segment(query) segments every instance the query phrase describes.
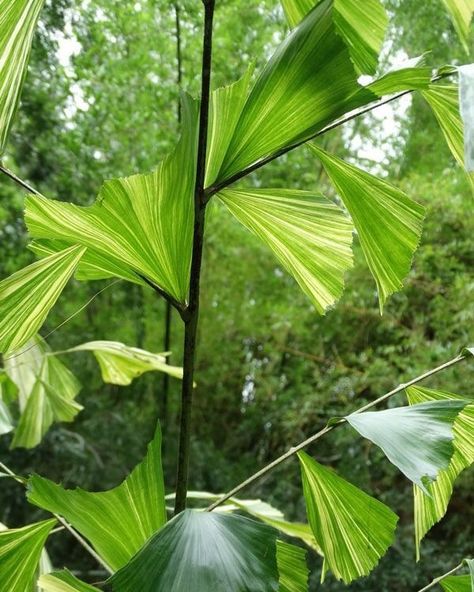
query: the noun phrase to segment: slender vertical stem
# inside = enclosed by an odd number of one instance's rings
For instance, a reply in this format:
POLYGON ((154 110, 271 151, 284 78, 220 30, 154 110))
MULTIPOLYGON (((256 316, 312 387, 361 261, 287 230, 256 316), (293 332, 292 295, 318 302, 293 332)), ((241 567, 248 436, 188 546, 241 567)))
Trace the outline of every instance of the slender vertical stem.
POLYGON ((195 204, 193 248, 190 279, 189 304, 184 320, 185 328, 183 363, 183 371, 181 411, 175 512, 178 513, 185 509, 186 505, 190 448, 191 418, 197 331, 199 314, 200 282, 206 210, 204 189, 210 93, 212 54, 212 34, 215 0, 203 0, 205 15, 203 43, 202 74, 202 83, 197 160, 195 187, 195 204))

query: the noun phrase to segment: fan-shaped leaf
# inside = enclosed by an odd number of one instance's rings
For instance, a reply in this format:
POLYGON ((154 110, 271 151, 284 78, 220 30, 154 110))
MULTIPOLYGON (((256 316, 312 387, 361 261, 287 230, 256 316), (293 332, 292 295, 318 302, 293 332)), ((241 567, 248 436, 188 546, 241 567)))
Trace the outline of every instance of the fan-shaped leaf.
POLYGON ((470 575, 466 575, 462 576, 450 576, 442 580, 440 584, 445 592, 474 592, 474 586, 470 575))
POLYGON ((353 220, 369 267, 377 284, 381 312, 388 296, 402 288, 404 279, 410 270, 412 259, 421 237, 424 208, 412 200, 400 190, 360 169, 347 163, 315 146, 311 146, 312 151, 322 162, 327 173, 334 184, 353 220))
POLYGON ((11 125, 18 105, 23 84, 26 74, 28 61, 36 23, 45 0, 0 0, 0 158, 4 151, 11 125))
POLYGON ((308 578, 309 572, 306 562, 306 553, 304 549, 288 543, 278 540, 277 543, 277 561, 280 585, 278 589, 281 592, 308 592, 308 578))
POLYGON ((347 482, 332 471, 319 464, 305 453, 299 452, 303 484, 308 519, 316 539, 324 554, 323 578, 329 568, 336 578, 348 583, 357 578, 368 574, 373 569, 392 543, 398 517, 388 507, 347 482))
POLYGON ((118 569, 125 565, 150 537, 166 523, 166 512, 161 457, 161 433, 158 427, 153 441, 149 444, 147 455, 120 486, 106 492, 92 493, 79 489, 67 490, 44 478, 34 475, 29 480, 28 500, 35 505, 63 516, 82 534, 89 539, 97 551, 112 569, 118 569))
POLYGON ((31 592, 35 582, 35 577, 45 542, 50 532, 57 521, 53 519, 33 524, 20 528, 0 531, 0 590, 7 592, 31 592))
POLYGON ((16 350, 22 347, 40 328, 50 310, 54 305, 76 267, 85 250, 82 246, 75 246, 30 265, 0 282, 0 349, 2 353, 16 350))
MULTIPOLYGON (((414 485, 414 497, 415 531, 417 560, 420 556, 420 543, 428 531, 445 515, 452 493, 455 480, 460 473, 474 462, 474 441, 472 435, 474 431, 474 402, 466 401, 467 405, 459 414, 455 420, 453 427, 454 439, 453 438, 454 452, 448 468, 441 471, 435 482, 425 485, 430 495, 428 496, 419 488, 414 485)), ((416 386, 405 389, 410 406, 428 402, 458 400, 462 398, 457 395, 416 386)))
POLYGON ((39 588, 47 592, 99 592, 99 589, 83 582, 78 579, 67 570, 64 570, 59 572, 55 572, 50 574, 41 576, 39 580, 39 588))
POLYGON ((403 407, 374 412, 354 413, 344 418, 364 437, 370 440, 382 449, 389 460, 427 494, 426 484, 435 480, 440 471, 447 468, 454 453, 453 438, 453 424, 461 410, 466 406, 467 402, 462 400, 451 400, 447 401, 435 401, 407 407, 403 407))
POLYGON ((260 189, 228 190, 218 193, 219 198, 239 221, 268 245, 288 272, 292 274, 304 292, 308 295, 319 312, 323 312, 339 298, 343 290, 345 271, 352 266, 352 225, 340 209, 323 197, 306 192, 286 190, 260 189))
POLYGON ((133 559, 109 580, 114 592, 180 592, 191 590, 195 592, 208 592, 212 590, 224 590, 228 592, 270 592, 279 590, 276 554, 276 541, 277 531, 268 526, 240 516, 186 510, 171 520, 161 531, 154 535, 133 559))
POLYGON ((182 368, 173 366, 166 364, 166 357, 161 354, 156 354, 137 348, 124 345, 123 343, 111 341, 95 341, 88 342, 59 353, 63 353, 83 351, 92 351, 99 364, 104 382, 119 385, 127 385, 131 384, 132 380, 146 372, 153 371, 160 371, 168 374, 176 378, 182 378, 182 368))
POLYGON ((82 207, 35 196, 27 197, 25 217, 29 231, 34 238, 58 240, 86 246, 92 251, 86 264, 98 274, 115 274, 125 278, 135 272, 138 281, 142 275, 183 304, 187 298, 191 257, 194 208, 193 204, 197 134, 197 103, 188 98, 183 101, 183 134, 175 151, 159 165, 153 173, 106 181, 94 206, 82 207))
POLYGON ((468 43, 469 39, 470 27, 471 22, 474 11, 474 0, 441 0, 450 14, 455 28, 458 35, 467 53, 469 53, 469 47, 468 43))

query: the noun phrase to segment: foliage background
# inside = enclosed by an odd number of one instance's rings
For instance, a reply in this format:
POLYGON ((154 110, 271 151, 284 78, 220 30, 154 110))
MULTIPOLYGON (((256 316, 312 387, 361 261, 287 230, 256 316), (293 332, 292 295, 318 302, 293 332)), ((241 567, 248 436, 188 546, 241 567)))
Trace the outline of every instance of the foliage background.
MULTIPOLYGON (((278 266, 272 255, 221 209, 213 206, 206 243, 191 474, 192 489, 224 491, 318 428, 331 416, 344 414, 414 376, 450 358, 472 339, 474 270, 472 198, 462 172, 457 169, 426 106, 416 99, 397 109, 370 116, 324 140, 332 150, 390 178, 429 209, 423 239, 404 291, 391 299, 380 318, 375 289, 359 248, 342 302, 324 317, 319 317, 295 284, 278 266)), ((56 0, 46 2, 6 163, 46 195, 85 204, 93 202, 103 179, 151 169, 174 143, 177 132, 176 16, 173 1, 56 0)), ((0 457, 22 474, 35 471, 67 485, 99 490, 116 485, 141 458, 159 416, 165 435, 164 464, 169 490, 174 485, 179 384, 172 381, 168 401, 164 400, 162 375, 145 375, 126 388, 102 384, 96 363, 86 354, 67 359, 84 386, 79 400, 86 407, 75 423, 53 427, 38 449, 9 451, 9 437, 0 439, 0 457)), ((474 472, 468 471, 459 480, 446 519, 429 533, 420 566, 414 563, 411 485, 369 444, 342 428, 310 450, 318 460, 336 467, 342 475, 392 506, 402 516, 396 543, 370 577, 348 587, 354 591, 415 590, 472 552, 474 472)), ((49 339, 58 350, 92 339, 112 339, 156 351, 162 351, 165 307, 151 291, 120 283, 105 292, 49 339)), ((215 41, 214 85, 232 82, 242 74, 249 60, 263 61, 286 31, 277 0, 221 0, 217 2, 215 41)), ((393 20, 384 56, 411 57, 431 48, 428 60, 435 65, 468 61, 440 3, 409 0, 386 0, 393 20)), ((28 240, 22 220, 23 192, 0 178, 0 271, 2 278, 34 258, 24 248, 28 240)), ((315 160, 304 149, 280 159, 245 182, 313 188, 329 195, 331 188, 315 160)), ((304 520, 304 507, 297 462, 289 462, 245 494, 270 500, 291 519, 304 520)), ((200 54, 201 2, 180 0, 183 87, 197 94, 200 54)), ((37 519, 39 511, 27 505, 17 485, 3 482, 0 491, 0 520, 13 527, 37 519)), ((72 282, 47 322, 46 332, 77 310, 105 284, 72 282)), ((49 548, 57 568, 67 562, 85 578, 93 578, 95 566, 70 537, 54 538, 49 548)), ((428 385, 469 395, 473 371, 464 364, 432 379, 428 385)), ((174 319, 172 362, 180 363, 181 325, 174 319)), ((321 561, 312 555, 313 589, 317 590, 321 561)), ((328 578, 325 590, 340 590, 343 586, 328 578)))

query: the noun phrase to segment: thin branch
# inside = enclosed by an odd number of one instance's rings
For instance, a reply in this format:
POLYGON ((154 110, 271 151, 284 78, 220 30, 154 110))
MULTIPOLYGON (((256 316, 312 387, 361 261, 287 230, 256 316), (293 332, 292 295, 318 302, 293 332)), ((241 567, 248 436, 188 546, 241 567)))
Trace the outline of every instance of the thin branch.
POLYGON ((441 576, 438 577, 434 579, 431 583, 419 590, 417 591, 420 592, 425 592, 433 587, 439 583, 444 579, 460 570, 463 566, 464 565, 464 561, 452 569, 441 576))
POLYGON ((175 513, 181 512, 186 506, 190 449, 191 422, 198 321, 199 317, 200 289, 200 280, 204 237, 206 202, 204 189, 206 161, 212 58, 212 36, 215 0, 203 0, 205 15, 203 41, 200 118, 199 125, 198 150, 194 198, 194 222, 193 247, 190 280, 188 317, 184 319, 185 325, 180 427, 175 509, 175 513))
MULTIPOLYGON (((218 183, 208 187, 205 192, 207 200, 220 191, 261 168, 276 159, 317 138, 322 136, 355 119, 380 107, 391 103, 407 95, 412 94, 416 90, 406 90, 390 97, 383 99, 363 108, 357 110, 344 117, 339 119, 323 128, 314 134, 303 140, 297 142, 291 145, 280 149, 274 153, 262 159, 218 183)), ((432 83, 454 74, 454 72, 448 72, 441 75, 434 76, 431 80, 432 83)))
MULTIPOLYGON (((50 512, 66 530, 68 530, 91 556, 110 573, 114 572, 107 563, 102 559, 82 536, 61 516, 55 512, 50 512)), ((28 480, 22 477, 17 476, 13 471, 2 462, 0 462, 0 466, 9 476, 13 478, 25 487, 27 486, 28 480)))
POLYGON ((0 165, 0 172, 4 174, 14 181, 18 185, 24 189, 29 193, 39 196, 44 197, 40 192, 33 188, 30 184, 23 180, 14 173, 9 169, 1 164, 0 165))
MULTIPOLYGON (((248 486, 258 480, 301 450, 318 440, 331 431, 336 427, 345 423, 345 418, 338 421, 327 425, 322 429, 299 444, 291 448, 285 453, 222 496, 208 507, 205 511, 211 511, 227 501, 248 486)), ((370 403, 353 412, 360 413, 378 405, 406 388, 419 382, 466 359, 466 354, 461 354, 451 360, 401 385, 370 403)))
POLYGON ((145 276, 141 274, 137 274, 138 276, 167 302, 176 309, 184 320, 187 315, 187 308, 185 305, 174 298, 165 291, 150 280, 145 276))

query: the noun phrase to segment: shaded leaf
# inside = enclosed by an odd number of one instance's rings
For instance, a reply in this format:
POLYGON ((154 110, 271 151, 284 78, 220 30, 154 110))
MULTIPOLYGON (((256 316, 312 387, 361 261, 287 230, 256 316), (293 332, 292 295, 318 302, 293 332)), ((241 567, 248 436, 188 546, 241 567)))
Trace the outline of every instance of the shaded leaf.
POLYGON ((170 375, 176 378, 182 378, 183 372, 181 367, 177 367, 166 364, 166 357, 161 354, 156 354, 137 348, 124 345, 123 343, 111 341, 95 341, 88 342, 59 353, 63 353, 83 351, 92 351, 98 362, 101 370, 103 382, 119 385, 127 385, 131 384, 132 380, 146 372, 153 371, 160 371, 170 375))
MULTIPOLYGON (((454 452, 448 467, 440 472, 436 480, 432 483, 426 485, 429 496, 424 493, 419 487, 414 486, 414 516, 417 560, 420 558, 420 543, 431 527, 442 519, 446 512, 452 493, 455 480, 460 473, 474 462, 474 442, 472 436, 474 432, 474 402, 467 401, 467 406, 462 410, 454 421, 453 430, 454 437, 453 441, 454 452)), ((412 405, 435 401, 446 401, 462 399, 458 395, 417 386, 410 386, 406 391, 408 402, 412 405)))
POLYGON ((352 265, 352 224, 340 209, 322 196, 301 191, 268 189, 255 189, 235 190, 227 189, 218 194, 219 198, 239 221, 269 246, 285 269, 292 275, 320 313, 336 302, 342 293, 344 285, 344 274, 352 265))
POLYGON ((91 585, 85 583, 76 578, 73 574, 66 570, 55 572, 50 574, 41 576, 39 580, 39 588, 47 592, 98 592, 99 589, 91 585))
POLYGON ((35 335, 44 322, 49 312, 56 302, 76 267, 85 250, 82 246, 74 246, 28 266, 0 282, 0 349, 2 353, 18 350, 31 338, 35 335))
POLYGON ((403 473, 427 494, 427 483, 436 480, 440 471, 447 468, 454 453, 453 438, 453 424, 461 410, 466 406, 467 402, 462 400, 450 400, 448 401, 436 401, 405 407, 394 408, 375 412, 353 413, 345 418, 355 430, 381 448, 389 460, 403 473))
POLYGON ((403 281, 410 269, 414 252, 418 246, 420 240, 425 209, 409 198, 405 193, 386 182, 312 145, 311 149, 320 160, 348 210, 356 227, 362 248, 370 270, 376 282, 379 296, 380 311, 389 296, 403 287, 403 281))
POLYGON ((306 553, 304 549, 288 543, 278 540, 277 543, 277 561, 279 576, 279 592, 308 592, 308 580, 309 572, 306 562, 306 553))
POLYGON ((468 43, 469 39, 470 27, 471 22, 474 11, 474 0, 442 0, 452 19, 454 26, 466 52, 469 53, 469 47, 468 43))
POLYGON ((28 61, 37 20, 45 0, 0 0, 0 157, 2 156, 15 113, 17 109, 24 80, 26 76, 28 61))
POLYGON ((153 441, 149 444, 146 457, 118 487, 105 492, 91 493, 81 489, 69 490, 37 475, 30 477, 27 497, 30 502, 44 509, 61 515, 89 540, 102 558, 114 569, 118 569, 125 565, 150 537, 166 523, 166 514, 161 457, 161 432, 158 427, 153 441))
POLYGON ((342 579, 346 584, 369 573, 373 569, 392 543, 398 517, 386 506, 349 483, 330 470, 322 466, 305 453, 301 451, 298 455, 300 460, 307 515, 315 537, 325 556, 322 579, 329 568, 337 579, 342 579))
POLYGON ((159 532, 155 534, 131 561, 108 580, 115 592, 181 592, 189 590, 196 592, 208 592, 212 590, 224 590, 228 592, 270 592, 279 590, 276 554, 276 530, 268 526, 240 516, 186 510, 175 517, 159 532))
POLYGON ((31 592, 35 582, 35 578, 44 544, 50 532, 56 523, 55 519, 29 525, 23 528, 4 530, 0 530, 0 590, 7 592, 31 592))
POLYGON ((174 152, 161 163, 154 172, 104 182, 95 205, 83 207, 30 195, 26 202, 25 218, 30 234, 37 239, 51 239, 87 246, 90 250, 87 262, 88 268, 95 270, 96 278, 114 274, 127 279, 131 273, 136 274, 138 282, 142 275, 180 302, 185 303, 187 298, 191 257, 194 213, 194 187, 197 134, 197 103, 186 96, 183 102, 183 134, 174 152))

